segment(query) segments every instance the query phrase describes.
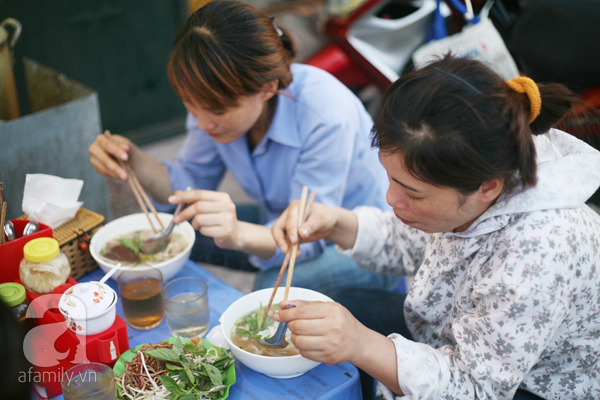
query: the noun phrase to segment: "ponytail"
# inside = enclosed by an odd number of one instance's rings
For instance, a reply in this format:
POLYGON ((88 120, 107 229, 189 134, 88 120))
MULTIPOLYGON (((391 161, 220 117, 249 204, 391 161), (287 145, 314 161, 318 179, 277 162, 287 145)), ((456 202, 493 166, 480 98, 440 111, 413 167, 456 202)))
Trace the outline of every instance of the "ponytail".
POLYGON ((509 87, 506 92, 507 105, 505 109, 506 116, 510 123, 510 131, 514 133, 519 150, 519 169, 522 186, 527 187, 535 186, 537 182, 535 152, 532 136, 544 134, 561 121, 579 100, 569 89, 559 84, 551 84, 547 85, 537 84, 529 78, 519 77, 506 82, 509 87))

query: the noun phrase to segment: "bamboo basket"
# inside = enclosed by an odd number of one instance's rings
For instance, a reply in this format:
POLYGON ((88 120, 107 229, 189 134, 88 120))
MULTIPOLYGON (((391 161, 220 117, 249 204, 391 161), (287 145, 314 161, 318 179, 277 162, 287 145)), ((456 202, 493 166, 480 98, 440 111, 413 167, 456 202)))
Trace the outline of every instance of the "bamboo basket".
MULTIPOLYGON (((64 223, 55 229, 53 229, 53 237, 58 241, 61 251, 65 254, 71 265, 71 277, 76 280, 84 276, 98 267, 98 265, 91 255, 89 248, 89 242, 98 229, 104 224, 104 216, 81 207, 73 219, 64 223)), ((23 215, 18 219, 28 219, 27 215, 23 215)))

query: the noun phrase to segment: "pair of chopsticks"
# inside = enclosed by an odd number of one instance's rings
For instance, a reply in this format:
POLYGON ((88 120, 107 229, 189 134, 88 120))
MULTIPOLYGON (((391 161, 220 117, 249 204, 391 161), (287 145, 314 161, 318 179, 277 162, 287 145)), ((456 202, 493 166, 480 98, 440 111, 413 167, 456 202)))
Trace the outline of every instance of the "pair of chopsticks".
MULTIPOLYGON (((288 249, 287 253, 282 265, 271 296, 265 311, 262 323, 263 326, 278 288, 281 282, 283 276, 286 270, 288 271, 284 296, 284 301, 287 300, 294 270, 295 263, 298 247, 298 242, 288 249)), ((315 192, 311 191, 308 201, 306 198, 308 193, 308 189, 305 185, 302 190, 299 208, 298 209, 298 228, 302 225, 306 217, 306 212, 310 207, 315 197, 315 192)))
POLYGON ((6 217, 7 203, 2 201, 3 195, 3 185, 1 181, 0 183, 0 244, 4 244, 4 226, 6 217))
MULTIPOLYGON (((164 231, 165 228, 162 222, 159 218, 156 210, 145 191, 139 182, 128 162, 117 159, 120 166, 127 172, 128 178, 128 182, 140 207, 145 214, 154 233, 158 233, 149 214, 148 208, 153 213, 156 219, 164 231)), ((108 139, 112 141, 112 136, 108 130, 103 133, 108 139)))

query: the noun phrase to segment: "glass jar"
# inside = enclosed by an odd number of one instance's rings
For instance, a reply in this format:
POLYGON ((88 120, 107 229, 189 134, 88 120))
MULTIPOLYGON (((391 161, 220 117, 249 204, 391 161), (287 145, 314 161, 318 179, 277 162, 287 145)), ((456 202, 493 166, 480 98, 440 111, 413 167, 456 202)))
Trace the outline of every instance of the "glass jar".
POLYGON ((54 238, 41 237, 32 240, 25 244, 23 249, 24 257, 21 261, 19 269, 19 273, 22 284, 29 291, 36 294, 46 294, 51 293, 53 289, 65 283, 71 272, 69 261, 63 252, 61 252, 58 242, 54 238))
POLYGON ((27 309, 29 304, 26 297, 26 290, 22 284, 11 282, 0 284, 0 299, 11 308, 13 314, 19 323, 25 325, 27 309))

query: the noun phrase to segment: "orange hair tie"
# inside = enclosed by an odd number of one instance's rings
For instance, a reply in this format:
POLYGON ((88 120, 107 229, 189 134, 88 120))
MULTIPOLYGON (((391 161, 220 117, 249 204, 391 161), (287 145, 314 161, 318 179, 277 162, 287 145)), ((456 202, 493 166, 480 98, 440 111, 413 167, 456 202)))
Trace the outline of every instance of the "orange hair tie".
POLYGON ((517 77, 505 82, 512 88, 512 89, 520 93, 526 93, 528 97, 530 102, 530 106, 529 123, 532 123, 539 115, 541 111, 541 97, 539 89, 537 85, 531 78, 525 77, 517 77))

